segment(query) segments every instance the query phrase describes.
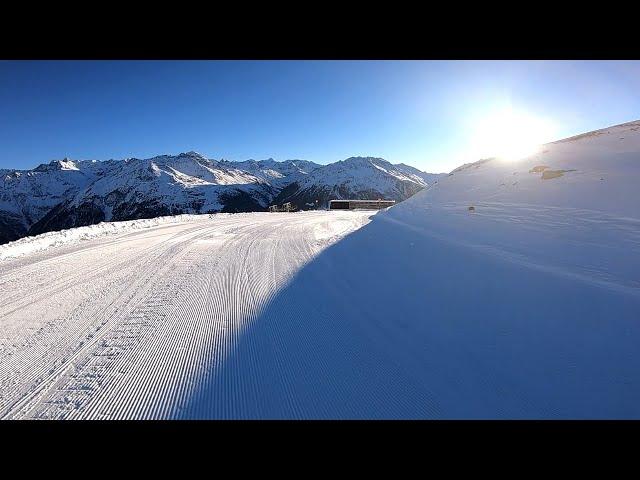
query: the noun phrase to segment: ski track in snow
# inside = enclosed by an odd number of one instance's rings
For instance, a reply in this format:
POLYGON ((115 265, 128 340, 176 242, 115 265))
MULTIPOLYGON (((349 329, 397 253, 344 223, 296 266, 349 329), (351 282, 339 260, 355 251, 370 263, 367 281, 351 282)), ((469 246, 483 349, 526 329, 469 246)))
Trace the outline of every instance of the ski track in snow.
MULTIPOLYGON (((224 363, 241 335, 270 300, 302 266, 335 241, 366 223, 373 212, 307 212, 298 214, 260 214, 215 216, 205 221, 181 222, 55 247, 30 256, 0 261, 0 289, 3 293, 0 305, 0 418, 73 419, 132 419, 179 418, 190 397, 212 374, 212 368, 224 363)), ((218 405, 215 412, 226 418, 244 410, 241 405, 218 405)), ((238 401, 254 402, 259 392, 252 391, 238 401)))

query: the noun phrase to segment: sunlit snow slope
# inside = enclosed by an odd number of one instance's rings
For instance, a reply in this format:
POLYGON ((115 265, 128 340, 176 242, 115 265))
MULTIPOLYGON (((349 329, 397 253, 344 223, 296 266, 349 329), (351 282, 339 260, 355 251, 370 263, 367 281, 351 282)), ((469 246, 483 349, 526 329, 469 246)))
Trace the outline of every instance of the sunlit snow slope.
MULTIPOLYGON (((229 356, 248 325, 255 321, 260 311, 299 268, 332 243, 367 222, 373 212, 306 212, 294 214, 272 214, 266 213, 189 216, 96 225, 28 238, 2 246, 5 259, 0 262, 0 418, 177 418, 198 389, 229 356)), ((209 416, 232 410, 235 405, 224 405, 209 416)), ((249 361, 260 362, 259 355, 249 361)))

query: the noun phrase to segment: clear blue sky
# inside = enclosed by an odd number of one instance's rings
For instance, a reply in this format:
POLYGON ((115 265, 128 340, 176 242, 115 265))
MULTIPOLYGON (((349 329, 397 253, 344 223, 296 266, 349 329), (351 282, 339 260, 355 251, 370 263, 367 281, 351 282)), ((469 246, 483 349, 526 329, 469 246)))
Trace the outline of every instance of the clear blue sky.
POLYGON ((93 159, 143 157, 194 150, 211 158, 237 160, 272 157, 278 160, 300 158, 326 163, 358 155, 383 157, 393 162, 405 162, 431 172, 449 171, 464 162, 476 160, 468 147, 471 132, 494 108, 506 105, 554 124, 551 140, 640 118, 640 62, 489 61, 254 61, 117 61, 52 61, 28 62, 0 61, 0 168, 29 168, 56 158, 93 159))

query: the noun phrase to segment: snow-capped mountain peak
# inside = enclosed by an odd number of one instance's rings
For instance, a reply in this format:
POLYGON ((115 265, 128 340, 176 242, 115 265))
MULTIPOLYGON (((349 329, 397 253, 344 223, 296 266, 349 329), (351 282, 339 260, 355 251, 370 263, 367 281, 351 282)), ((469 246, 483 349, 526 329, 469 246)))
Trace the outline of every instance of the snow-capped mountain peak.
POLYGON ((277 198, 276 202, 290 201, 302 208, 306 205, 312 204, 322 206, 327 204, 330 199, 351 198, 374 199, 383 198, 401 201, 411 196, 429 185, 427 181, 418 175, 404 173, 402 169, 382 158, 370 157, 351 157, 314 170, 282 190, 277 198))
POLYGON ((56 170, 80 170, 76 162, 66 157, 61 160, 53 160, 47 164, 41 164, 33 170, 35 171, 42 172, 56 170))

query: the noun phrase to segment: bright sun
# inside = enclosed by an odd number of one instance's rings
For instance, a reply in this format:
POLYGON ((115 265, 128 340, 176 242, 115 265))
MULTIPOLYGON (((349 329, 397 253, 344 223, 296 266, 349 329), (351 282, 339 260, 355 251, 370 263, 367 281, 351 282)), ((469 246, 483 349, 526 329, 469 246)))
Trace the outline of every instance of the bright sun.
POLYGON ((541 145, 553 139, 554 129, 550 123, 540 118, 510 109, 505 109, 487 116, 477 123, 472 140, 472 149, 477 157, 481 158, 496 157, 508 161, 512 161, 527 157, 536 153, 541 145))

